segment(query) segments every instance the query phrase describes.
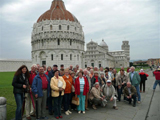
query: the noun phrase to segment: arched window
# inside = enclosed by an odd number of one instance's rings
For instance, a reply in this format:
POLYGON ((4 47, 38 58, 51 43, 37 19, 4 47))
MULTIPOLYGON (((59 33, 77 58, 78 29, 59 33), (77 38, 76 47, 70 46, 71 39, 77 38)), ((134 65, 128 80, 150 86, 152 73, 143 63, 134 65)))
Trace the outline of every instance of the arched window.
POLYGON ((77 55, 77 59, 79 62, 79 55, 77 55))
POLYGON ((72 60, 72 54, 70 54, 70 60, 72 60))
POLYGON ((67 30, 69 30, 69 24, 67 27, 67 30))
POLYGON ((50 25, 50 30, 52 30, 52 25, 50 25))
POLYGON ((75 26, 75 30, 76 32, 76 28, 75 26))
POLYGON ((70 45, 72 45, 72 40, 70 40, 70 45))
POLYGON ((59 30, 61 30, 61 25, 59 25, 59 30))
POLYGON ((42 32, 43 30, 43 25, 42 27, 42 32))
POLYGON ((51 59, 53 62, 53 54, 51 54, 51 59))
POLYGON ((61 60, 63 60, 63 54, 61 54, 61 60))
POLYGON ((60 45, 60 39, 57 40, 58 45, 60 45))

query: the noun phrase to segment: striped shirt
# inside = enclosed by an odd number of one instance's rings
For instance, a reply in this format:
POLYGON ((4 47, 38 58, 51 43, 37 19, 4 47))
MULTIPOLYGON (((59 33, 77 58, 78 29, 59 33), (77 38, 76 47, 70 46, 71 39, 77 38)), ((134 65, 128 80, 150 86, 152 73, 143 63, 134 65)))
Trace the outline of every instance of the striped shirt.
POLYGON ((80 84, 80 92, 83 92, 84 90, 84 86, 85 82, 83 77, 81 78, 79 78, 80 84))

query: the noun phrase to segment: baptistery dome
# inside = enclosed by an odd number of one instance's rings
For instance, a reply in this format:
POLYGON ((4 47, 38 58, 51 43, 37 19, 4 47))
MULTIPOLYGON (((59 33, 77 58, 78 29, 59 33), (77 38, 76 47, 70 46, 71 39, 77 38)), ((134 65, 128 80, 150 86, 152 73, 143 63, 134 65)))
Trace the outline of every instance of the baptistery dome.
POLYGON ((45 12, 41 15, 33 26, 32 37, 31 36, 32 52, 32 62, 35 63, 42 65, 47 65, 58 64, 56 65, 64 64, 66 68, 67 67, 72 64, 73 65, 79 64, 80 67, 84 67, 83 62, 84 46, 85 44, 84 39, 84 35, 83 31, 82 26, 75 16, 73 14, 66 10, 64 3, 62 0, 53 0, 50 9, 45 12))

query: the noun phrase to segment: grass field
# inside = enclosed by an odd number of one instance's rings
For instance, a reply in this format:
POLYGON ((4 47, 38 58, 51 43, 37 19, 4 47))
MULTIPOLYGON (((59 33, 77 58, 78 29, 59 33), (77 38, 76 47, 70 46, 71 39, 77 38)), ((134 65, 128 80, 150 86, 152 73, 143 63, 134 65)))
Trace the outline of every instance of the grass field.
MULTIPOLYGON (((0 72, 0 97, 2 96, 6 98, 7 100, 7 120, 13 119, 15 116, 16 105, 13 93, 12 80, 13 80, 14 72, 0 72)), ((136 71, 139 71, 140 69, 141 68, 136 68, 136 71)), ((118 71, 121 69, 117 68, 117 72, 118 71)), ((146 69, 148 68, 144 68, 142 69, 146 69)))

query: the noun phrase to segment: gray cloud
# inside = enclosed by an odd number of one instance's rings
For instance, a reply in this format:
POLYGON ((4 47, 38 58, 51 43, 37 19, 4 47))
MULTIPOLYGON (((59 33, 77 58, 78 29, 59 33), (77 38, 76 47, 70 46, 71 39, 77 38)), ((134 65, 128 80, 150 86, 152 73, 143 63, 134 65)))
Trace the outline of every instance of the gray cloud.
MULTIPOLYGON (((159 0, 123 0, 119 1, 115 0, 79 0, 64 0, 67 9, 76 16, 82 25, 85 35, 85 40, 87 44, 91 39, 96 42, 100 43, 103 38, 109 46, 109 50, 117 50, 121 49, 122 40, 126 39, 129 40, 131 48, 131 59, 143 59, 154 58, 160 57, 160 27, 159 23, 160 19, 159 0)), ((50 8, 52 0, 18 0, 16 1, 6 0, 1 2, 0 9, 1 13, 0 20, 0 26, 1 31, 0 40, 0 58, 8 58, 31 59, 31 37, 32 27, 40 15, 50 8)))

